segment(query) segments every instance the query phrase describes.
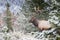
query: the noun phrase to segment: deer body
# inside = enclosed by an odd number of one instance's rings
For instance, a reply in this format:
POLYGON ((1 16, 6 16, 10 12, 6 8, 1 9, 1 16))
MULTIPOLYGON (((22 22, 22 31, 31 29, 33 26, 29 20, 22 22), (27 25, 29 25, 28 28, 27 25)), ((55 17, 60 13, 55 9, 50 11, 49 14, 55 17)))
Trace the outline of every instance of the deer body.
POLYGON ((34 17, 32 17, 30 21, 32 24, 33 22, 33 26, 34 25, 40 29, 41 30, 46 30, 51 28, 51 25, 49 21, 43 20, 39 20, 34 17))
POLYGON ((38 23, 38 28, 42 30, 46 30, 50 28, 51 28, 51 23, 50 25, 49 21, 44 20, 40 20, 38 23))

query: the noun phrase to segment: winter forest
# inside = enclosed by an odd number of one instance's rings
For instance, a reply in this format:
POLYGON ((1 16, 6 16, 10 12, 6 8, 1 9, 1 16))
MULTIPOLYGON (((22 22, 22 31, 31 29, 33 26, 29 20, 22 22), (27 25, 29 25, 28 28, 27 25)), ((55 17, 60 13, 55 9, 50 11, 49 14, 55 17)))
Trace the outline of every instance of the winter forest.
POLYGON ((60 40, 60 0, 0 0, 0 40, 60 40))

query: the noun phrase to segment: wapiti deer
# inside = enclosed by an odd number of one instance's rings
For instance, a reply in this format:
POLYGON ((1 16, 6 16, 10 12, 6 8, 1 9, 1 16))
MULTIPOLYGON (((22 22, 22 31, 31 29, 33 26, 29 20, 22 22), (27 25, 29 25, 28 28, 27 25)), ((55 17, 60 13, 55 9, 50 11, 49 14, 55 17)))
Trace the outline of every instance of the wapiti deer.
POLYGON ((49 21, 45 20, 39 20, 35 17, 32 17, 29 21, 30 23, 34 23, 32 24, 41 30, 46 30, 51 29, 51 25, 49 21))

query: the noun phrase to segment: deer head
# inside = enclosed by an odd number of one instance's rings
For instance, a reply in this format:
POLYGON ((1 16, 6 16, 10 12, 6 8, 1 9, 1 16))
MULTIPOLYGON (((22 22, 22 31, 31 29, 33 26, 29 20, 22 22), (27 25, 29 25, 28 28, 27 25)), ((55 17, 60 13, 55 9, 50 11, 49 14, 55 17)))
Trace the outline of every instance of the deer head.
POLYGON ((36 17, 32 17, 29 21, 29 22, 35 24, 33 25, 38 26, 38 19, 36 17))

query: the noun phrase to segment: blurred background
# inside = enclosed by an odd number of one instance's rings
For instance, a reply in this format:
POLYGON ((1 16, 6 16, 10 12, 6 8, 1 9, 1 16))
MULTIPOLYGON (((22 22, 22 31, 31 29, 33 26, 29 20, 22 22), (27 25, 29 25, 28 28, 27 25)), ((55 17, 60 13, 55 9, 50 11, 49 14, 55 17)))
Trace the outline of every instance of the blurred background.
POLYGON ((60 0, 0 0, 0 40, 60 40, 60 0), (37 29, 39 28, 37 28, 31 23, 29 23, 29 19, 30 20, 32 16, 33 16, 40 20, 48 20, 51 24, 52 28, 49 30, 43 30, 41 33, 40 30, 37 29))

